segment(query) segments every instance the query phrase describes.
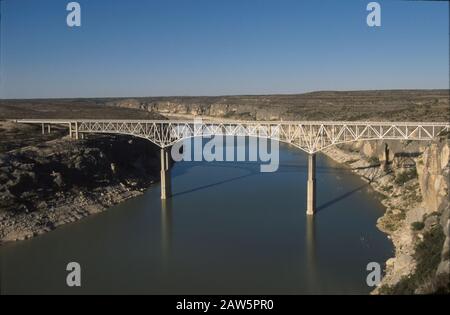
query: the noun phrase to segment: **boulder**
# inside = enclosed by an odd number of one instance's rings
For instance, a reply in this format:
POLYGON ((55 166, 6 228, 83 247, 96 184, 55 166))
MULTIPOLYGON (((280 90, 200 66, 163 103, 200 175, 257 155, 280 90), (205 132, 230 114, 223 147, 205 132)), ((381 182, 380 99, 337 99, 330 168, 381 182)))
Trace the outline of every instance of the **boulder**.
POLYGON ((64 187, 65 185, 64 181, 63 180, 62 174, 58 172, 53 172, 52 175, 54 178, 53 177, 53 182, 59 187, 64 187))

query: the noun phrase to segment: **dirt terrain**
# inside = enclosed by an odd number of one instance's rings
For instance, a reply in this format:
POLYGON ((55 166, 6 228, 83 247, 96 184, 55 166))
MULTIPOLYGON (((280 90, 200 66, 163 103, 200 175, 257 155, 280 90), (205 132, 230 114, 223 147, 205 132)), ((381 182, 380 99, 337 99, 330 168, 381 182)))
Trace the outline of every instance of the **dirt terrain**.
POLYGON ((70 119, 75 118, 96 119, 154 119, 162 117, 155 113, 144 112, 139 109, 106 107, 108 99, 39 99, 37 100, 0 100, 0 120, 5 119, 19 119, 23 118, 34 119, 42 118, 57 119, 70 119))
POLYGON ((218 97, 177 97, 155 98, 139 98, 116 100, 109 100, 106 104, 129 108, 140 108, 148 111, 166 114, 182 114, 201 115, 230 118, 245 120, 359 120, 402 121, 450 121, 449 90, 394 90, 392 91, 364 91, 342 92, 317 92, 293 95, 228 96, 218 97))
POLYGON ((343 92, 327 91, 287 95, 251 95, 229 96, 169 97, 121 98, 23 100, 0 100, 0 119, 23 118, 121 118, 149 119, 160 114, 188 114, 254 120, 368 120, 401 121, 450 121, 449 90, 385 90, 381 91, 349 91, 343 92))

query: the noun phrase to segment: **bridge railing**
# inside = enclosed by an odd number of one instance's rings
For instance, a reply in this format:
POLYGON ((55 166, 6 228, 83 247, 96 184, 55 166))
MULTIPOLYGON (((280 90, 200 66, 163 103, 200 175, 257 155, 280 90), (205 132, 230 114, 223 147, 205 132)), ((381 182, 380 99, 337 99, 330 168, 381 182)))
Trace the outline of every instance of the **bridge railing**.
POLYGON ((16 122, 23 123, 52 124, 68 124, 71 135, 73 129, 78 138, 78 133, 106 133, 131 135, 144 138, 163 148, 172 145, 176 142, 189 137, 218 135, 233 136, 264 137, 289 143, 309 153, 314 153, 336 144, 362 140, 431 140, 444 133, 450 131, 450 124, 439 122, 381 122, 359 121, 239 121, 232 122, 228 121, 221 122, 215 121, 145 120, 108 120, 86 119, 77 120, 55 119, 23 119, 16 122))

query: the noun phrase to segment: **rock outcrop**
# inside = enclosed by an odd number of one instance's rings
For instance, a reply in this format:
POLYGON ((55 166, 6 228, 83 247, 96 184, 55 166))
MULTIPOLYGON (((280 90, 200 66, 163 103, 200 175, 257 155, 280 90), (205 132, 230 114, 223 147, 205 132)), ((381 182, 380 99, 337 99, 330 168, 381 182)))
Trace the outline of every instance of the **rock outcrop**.
POLYGON ((389 235, 395 247, 395 256, 387 261, 385 275, 381 284, 374 292, 384 294, 401 294, 414 293, 423 294, 439 292, 450 292, 449 247, 449 171, 450 167, 449 156, 449 139, 442 139, 430 144, 408 141, 403 142, 385 141, 357 142, 328 149, 325 153, 338 162, 347 164, 352 170, 370 182, 373 188, 384 196, 382 202, 386 207, 386 214, 378 220, 378 227, 389 235))
POLYGON ((433 143, 427 148, 417 162, 417 170, 419 178, 419 182, 425 207, 429 213, 442 211, 448 204, 449 170, 449 147, 448 143, 433 143))
POLYGON ((248 95, 226 96, 172 97, 148 97, 128 99, 115 99, 106 101, 108 105, 130 109, 142 109, 148 112, 166 114, 224 117, 245 120, 383 120, 410 121, 428 120, 433 121, 446 121, 450 119, 448 90, 399 90, 395 91, 356 91, 348 92, 326 91, 287 95, 248 95))
POLYGON ((0 154, 0 242, 25 239, 45 232, 65 223, 72 222, 91 213, 99 212, 114 204, 141 193, 159 178, 159 149, 146 140, 122 136, 98 136, 77 141, 66 138, 58 139, 42 143, 36 146, 30 146, 0 154))

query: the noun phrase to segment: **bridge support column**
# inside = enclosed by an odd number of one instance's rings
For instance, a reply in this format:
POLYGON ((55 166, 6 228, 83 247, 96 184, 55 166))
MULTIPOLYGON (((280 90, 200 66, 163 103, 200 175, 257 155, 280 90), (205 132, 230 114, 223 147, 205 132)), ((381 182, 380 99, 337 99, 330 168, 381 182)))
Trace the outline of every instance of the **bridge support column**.
POLYGON ((170 197, 171 193, 171 179, 170 172, 169 157, 170 159, 169 152, 170 148, 161 148, 161 171, 160 175, 161 179, 161 199, 166 199, 170 197))
POLYGON ((316 170, 316 154, 314 153, 308 155, 308 169, 307 192, 307 215, 312 215, 315 213, 316 207, 316 178, 315 174, 316 170))
POLYGON ((387 171, 389 166, 389 147, 387 143, 384 144, 383 161, 381 163, 381 168, 385 171, 387 171))
POLYGON ((78 141, 79 138, 78 127, 78 122, 75 122, 75 137, 78 141))

